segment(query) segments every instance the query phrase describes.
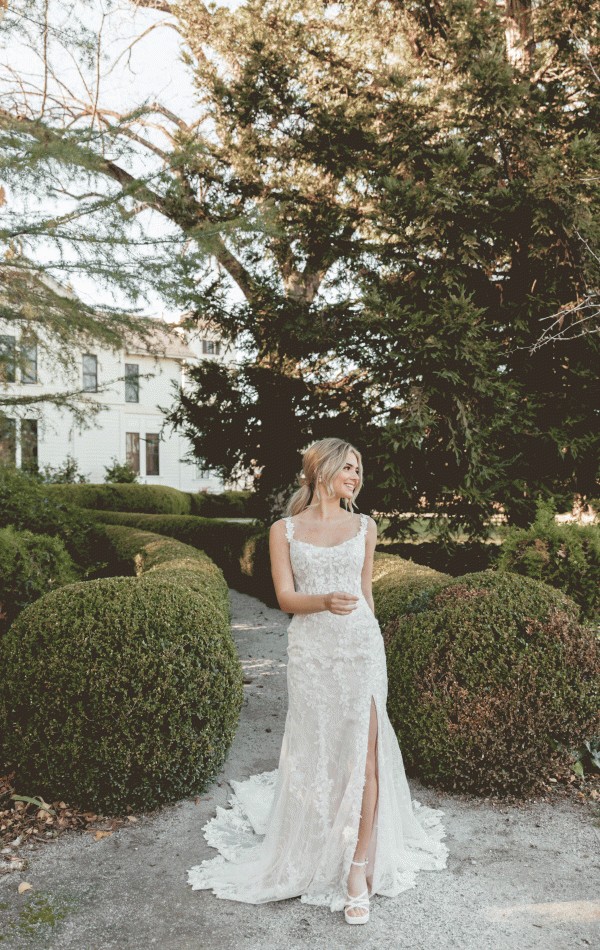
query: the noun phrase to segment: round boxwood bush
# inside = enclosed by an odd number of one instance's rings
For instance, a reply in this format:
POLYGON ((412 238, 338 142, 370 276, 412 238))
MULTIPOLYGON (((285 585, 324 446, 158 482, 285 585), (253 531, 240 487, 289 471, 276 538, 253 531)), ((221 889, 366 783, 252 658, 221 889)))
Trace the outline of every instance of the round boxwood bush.
POLYGON ((222 764, 236 729, 242 698, 242 673, 224 609, 194 589, 193 576, 153 573, 136 578, 109 578, 67 586, 36 602, 21 614, 5 638, 0 663, 0 719, 5 727, 5 757, 17 767, 21 793, 42 794, 47 802, 63 797, 82 807, 117 812, 125 807, 148 808, 205 789, 222 764))
POLYGON ((392 620, 384 631, 388 663, 389 685, 388 710, 409 769, 425 781, 451 789, 482 794, 520 794, 535 785, 555 760, 596 733, 600 724, 600 644, 591 630, 578 624, 579 607, 551 587, 528 578, 488 571, 464 576, 423 590, 407 604, 406 615, 392 620))

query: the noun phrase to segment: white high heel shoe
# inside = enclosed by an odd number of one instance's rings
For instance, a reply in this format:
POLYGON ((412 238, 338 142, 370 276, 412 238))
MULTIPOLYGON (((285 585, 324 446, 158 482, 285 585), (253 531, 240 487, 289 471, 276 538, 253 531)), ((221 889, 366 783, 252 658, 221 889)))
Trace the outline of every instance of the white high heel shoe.
MULTIPOLYGON (((369 906, 368 888, 362 894, 356 897, 352 897, 348 894, 347 902, 344 911, 345 919, 346 923, 353 925, 359 925, 367 923, 370 915, 369 906), (365 914, 355 915, 349 916, 348 910, 357 909, 367 910, 365 914)), ((363 862, 358 862, 352 861, 351 864, 357 866, 366 866, 368 863, 368 859, 363 862)))

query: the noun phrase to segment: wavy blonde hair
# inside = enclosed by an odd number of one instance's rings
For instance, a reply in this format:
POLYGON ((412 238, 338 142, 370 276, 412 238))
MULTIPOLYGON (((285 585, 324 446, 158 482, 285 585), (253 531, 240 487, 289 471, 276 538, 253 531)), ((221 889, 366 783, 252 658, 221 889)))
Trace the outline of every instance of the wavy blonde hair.
POLYGON ((314 499, 319 502, 321 498, 321 488, 325 489, 329 495, 333 494, 332 483, 346 463, 348 454, 352 452, 356 455, 359 467, 359 482, 350 500, 343 499, 344 506, 352 512, 355 500, 362 486, 363 480, 362 458, 357 449, 349 443, 337 438, 328 438, 314 443, 304 452, 302 472, 299 477, 301 486, 288 502, 285 514, 289 517, 297 514, 306 509, 314 499))

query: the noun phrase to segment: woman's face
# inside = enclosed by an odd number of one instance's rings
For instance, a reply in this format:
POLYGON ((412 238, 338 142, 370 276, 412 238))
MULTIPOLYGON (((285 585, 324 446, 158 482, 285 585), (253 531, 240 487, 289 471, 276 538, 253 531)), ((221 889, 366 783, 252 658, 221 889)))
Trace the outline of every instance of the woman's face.
POLYGON ((360 472, 358 460, 354 452, 350 451, 347 456, 344 466, 332 482, 332 486, 335 494, 341 498, 350 500, 360 480, 360 472))

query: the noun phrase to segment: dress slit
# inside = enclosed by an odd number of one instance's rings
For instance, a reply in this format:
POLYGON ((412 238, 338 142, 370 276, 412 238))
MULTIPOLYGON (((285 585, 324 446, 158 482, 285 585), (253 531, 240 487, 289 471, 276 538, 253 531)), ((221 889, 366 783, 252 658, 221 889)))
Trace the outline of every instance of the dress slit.
MULTIPOLYGON (((375 751, 375 774, 377 785, 377 798, 375 803, 371 833, 370 841, 367 851, 367 881, 370 890, 375 870, 375 863, 377 851, 377 838, 379 811, 380 785, 379 779, 382 770, 380 760, 379 724, 380 718, 375 697, 371 694, 370 715, 374 712, 376 720, 375 751)), ((370 716, 369 718, 369 733, 370 731, 370 716)), ((368 753, 368 740, 367 742, 367 755, 368 753)))

